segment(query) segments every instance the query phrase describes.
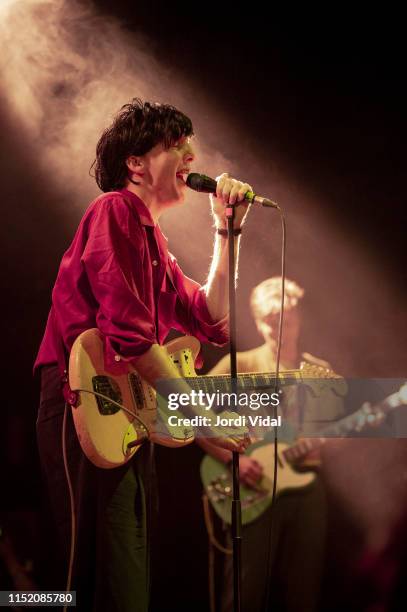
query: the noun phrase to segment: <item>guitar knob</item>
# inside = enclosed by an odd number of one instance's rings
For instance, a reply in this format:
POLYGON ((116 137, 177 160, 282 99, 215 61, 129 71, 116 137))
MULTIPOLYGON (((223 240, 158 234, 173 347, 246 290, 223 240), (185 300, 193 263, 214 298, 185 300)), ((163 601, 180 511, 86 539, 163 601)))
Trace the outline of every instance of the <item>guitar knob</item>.
POLYGON ((211 498, 214 503, 223 503, 225 501, 225 497, 221 495, 215 495, 211 498))

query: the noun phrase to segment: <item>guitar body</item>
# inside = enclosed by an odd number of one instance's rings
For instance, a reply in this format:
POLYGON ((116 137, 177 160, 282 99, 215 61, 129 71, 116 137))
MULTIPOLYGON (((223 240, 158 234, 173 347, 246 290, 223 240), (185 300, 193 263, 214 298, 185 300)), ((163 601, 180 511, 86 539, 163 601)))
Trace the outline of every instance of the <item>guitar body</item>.
MULTIPOLYGON (((90 461, 98 467, 105 468, 117 467, 129 461, 148 435, 146 428, 132 415, 137 415, 146 426, 152 441, 171 447, 180 447, 190 443, 194 440, 193 430, 182 427, 168 427, 163 432, 163 423, 167 421, 164 414, 160 422, 160 432, 156 431, 157 417, 156 393, 152 387, 138 375, 137 370, 129 364, 127 372, 121 376, 113 375, 106 371, 104 366, 103 335, 96 329, 91 329, 82 333, 76 340, 71 351, 69 363, 69 387, 74 391, 78 390, 79 401, 72 409, 73 418, 77 434, 83 451, 90 461), (110 397, 129 411, 129 412, 108 401, 110 397), (106 398, 98 397, 95 392, 102 393, 106 398)), ((180 337, 165 345, 169 355, 183 377, 195 376, 194 362, 200 348, 199 340, 192 337, 180 337)), ((170 411, 172 415, 183 417, 178 411, 170 411)))
MULTIPOLYGON (((245 453, 256 460, 263 466, 263 476, 259 483, 259 487, 254 489, 241 484, 240 488, 242 517, 242 525, 250 523, 255 520, 270 506, 272 498, 274 462, 274 444, 262 441, 252 445, 245 453)), ((227 523, 231 524, 232 492, 232 474, 230 469, 223 463, 206 454, 201 464, 201 477, 205 490, 214 509, 220 518, 227 523)), ((288 444, 278 442, 278 473, 276 494, 280 495, 285 491, 309 486, 315 479, 315 472, 297 472, 285 459, 283 451, 289 448, 288 444)))

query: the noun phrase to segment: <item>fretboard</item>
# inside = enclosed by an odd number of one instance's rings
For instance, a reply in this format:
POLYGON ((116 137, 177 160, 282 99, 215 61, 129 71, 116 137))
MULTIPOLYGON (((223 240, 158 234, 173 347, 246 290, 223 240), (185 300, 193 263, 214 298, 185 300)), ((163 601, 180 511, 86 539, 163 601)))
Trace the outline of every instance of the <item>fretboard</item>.
POLYGON ((318 437, 309 437, 301 440, 289 448, 284 450, 282 454, 288 462, 296 461, 304 457, 312 450, 319 448, 325 443, 327 438, 342 437, 346 434, 357 429, 361 429, 370 425, 369 416, 362 407, 359 410, 335 423, 333 423, 318 432, 318 437))
POLYGON ((199 376, 187 378, 188 382, 192 389, 197 390, 201 390, 208 393, 214 393, 218 391, 225 392, 232 392, 234 389, 232 384, 236 384, 236 392, 243 391, 267 391, 274 392, 277 382, 277 390, 284 386, 291 385, 303 380, 304 374, 302 370, 286 370, 279 373, 278 380, 276 380, 276 373, 242 373, 237 375, 236 383, 232 381, 230 375, 223 374, 221 375, 211 375, 199 376))

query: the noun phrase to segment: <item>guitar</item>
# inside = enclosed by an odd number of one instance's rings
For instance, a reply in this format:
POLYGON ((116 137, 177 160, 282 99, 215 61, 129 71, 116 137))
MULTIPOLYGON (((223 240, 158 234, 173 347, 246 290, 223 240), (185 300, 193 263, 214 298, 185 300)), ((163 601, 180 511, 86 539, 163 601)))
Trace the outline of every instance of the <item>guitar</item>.
MULTIPOLYGON (((74 424, 83 452, 94 465, 103 468, 114 468, 127 462, 147 438, 160 444, 171 447, 182 447, 194 440, 194 429, 182 426, 168 426, 168 416, 184 416, 178 411, 169 411, 162 401, 157 403, 155 390, 138 375, 136 368, 128 364, 126 374, 115 376, 104 369, 103 337, 98 329, 89 329, 81 334, 74 342, 69 359, 69 385, 74 397, 71 401, 74 424), (160 416, 160 428, 156 427, 160 416)), ((194 362, 201 345, 195 337, 185 336, 171 341, 165 345, 169 357, 177 368, 181 376, 187 380, 191 388, 197 391, 215 392, 222 387, 226 390, 230 384, 230 376, 196 376, 194 362)), ((327 368, 303 363, 299 370, 285 371, 279 374, 278 386, 313 379, 314 386, 313 393, 317 395, 326 384, 332 385, 333 378, 340 394, 346 393, 346 382, 327 368)), ((238 374, 238 389, 273 388, 275 384, 275 374, 271 373, 238 374)))
MULTIPOLYGON (((291 445, 282 442, 278 442, 277 454, 278 458, 278 475, 276 491, 278 495, 289 490, 308 487, 314 480, 317 475, 313 471, 301 472, 295 469, 295 464, 303 458, 311 451, 320 447, 327 442, 328 437, 340 437, 352 431, 361 431, 366 428, 374 426, 383 419, 384 415, 398 407, 407 404, 407 382, 397 391, 375 406, 363 406, 354 413, 325 428, 319 432, 320 436, 315 438, 305 438, 291 445)), ((242 514, 242 524, 247 524, 255 520, 270 506, 272 498, 274 467, 274 444, 269 442, 261 441, 247 448, 246 454, 259 462, 263 468, 263 475, 256 488, 251 488, 242 484, 240 486, 242 514)), ((231 524, 232 490, 232 473, 226 465, 207 454, 201 462, 201 479, 208 498, 219 517, 227 523, 231 524)))

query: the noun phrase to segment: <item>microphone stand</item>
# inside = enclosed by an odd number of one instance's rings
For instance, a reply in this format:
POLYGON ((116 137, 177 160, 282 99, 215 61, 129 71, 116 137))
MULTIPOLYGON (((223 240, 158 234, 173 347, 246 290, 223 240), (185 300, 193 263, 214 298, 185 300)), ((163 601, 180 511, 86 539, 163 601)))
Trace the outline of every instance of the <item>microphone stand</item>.
MULTIPOLYGON (((232 491, 232 533, 233 555, 233 599, 234 603, 233 608, 234 612, 241 612, 241 555, 242 533, 239 468, 239 453, 233 450, 232 455, 232 480, 233 484, 232 491)), ((235 278, 235 238, 233 233, 233 229, 235 213, 234 206, 229 205, 226 209, 228 236, 229 289, 229 318, 230 352, 231 393, 237 393, 237 371, 236 348, 236 301, 235 278)))

